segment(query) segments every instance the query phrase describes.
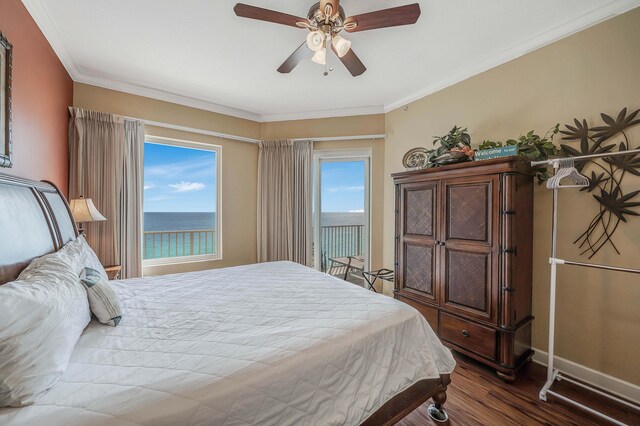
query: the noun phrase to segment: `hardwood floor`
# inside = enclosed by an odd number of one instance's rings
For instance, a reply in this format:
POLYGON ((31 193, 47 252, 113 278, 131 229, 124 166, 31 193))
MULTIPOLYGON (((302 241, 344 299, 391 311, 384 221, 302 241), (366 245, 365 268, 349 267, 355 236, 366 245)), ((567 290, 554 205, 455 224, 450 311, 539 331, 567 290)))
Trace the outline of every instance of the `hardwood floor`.
MULTIPOLYGON (((445 408, 449 415, 449 423, 436 423, 428 417, 427 408, 431 401, 421 406, 395 426, 456 425, 482 426, 521 425, 606 425, 610 423, 562 402, 549 395, 548 403, 538 400, 538 393, 546 379, 546 367, 533 363, 526 365, 520 372, 514 383, 506 383, 497 377, 494 371, 462 355, 455 354, 458 364, 452 376, 452 382, 447 391, 448 396, 445 408)), ((640 414, 622 406, 618 405, 569 383, 560 381, 553 385, 553 389, 563 394, 588 405, 629 425, 640 425, 640 414)))

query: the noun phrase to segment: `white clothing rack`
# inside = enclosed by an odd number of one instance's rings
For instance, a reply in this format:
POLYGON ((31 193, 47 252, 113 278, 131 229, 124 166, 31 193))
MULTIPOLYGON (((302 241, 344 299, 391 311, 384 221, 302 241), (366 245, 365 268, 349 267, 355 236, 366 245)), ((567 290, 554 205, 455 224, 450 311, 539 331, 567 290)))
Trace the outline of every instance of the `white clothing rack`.
MULTIPOLYGON (((626 426, 625 424, 603 413, 552 390, 551 387, 556 380, 564 380, 602 396, 609 398, 629 407, 640 411, 640 406, 602 391, 593 387, 562 375, 554 366, 555 320, 556 291, 557 279, 557 266, 562 265, 569 265, 581 267, 593 268, 626 273, 640 274, 640 270, 613 266, 580 262, 562 259, 557 257, 558 201, 558 188, 554 186, 553 191, 552 247, 550 261, 551 266, 550 283, 549 328, 549 340, 547 372, 547 380, 539 394, 540 400, 547 401, 547 395, 551 395, 565 402, 573 405, 617 425, 626 426)), ((596 154, 572 157, 573 161, 584 161, 599 158, 640 153, 640 149, 627 151, 611 153, 596 154)), ((559 169, 561 159, 557 158, 544 161, 532 162, 532 166, 553 165, 555 175, 559 169)))

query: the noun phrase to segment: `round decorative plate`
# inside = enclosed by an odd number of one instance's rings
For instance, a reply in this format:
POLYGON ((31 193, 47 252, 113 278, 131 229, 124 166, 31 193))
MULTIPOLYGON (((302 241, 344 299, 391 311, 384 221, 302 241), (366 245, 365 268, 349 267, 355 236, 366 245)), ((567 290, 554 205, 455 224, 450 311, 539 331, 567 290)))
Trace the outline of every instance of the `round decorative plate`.
POLYGON ((427 149, 423 147, 418 147, 412 149, 405 154, 402 161, 404 167, 408 169, 419 169, 426 168, 428 164, 429 153, 427 149))

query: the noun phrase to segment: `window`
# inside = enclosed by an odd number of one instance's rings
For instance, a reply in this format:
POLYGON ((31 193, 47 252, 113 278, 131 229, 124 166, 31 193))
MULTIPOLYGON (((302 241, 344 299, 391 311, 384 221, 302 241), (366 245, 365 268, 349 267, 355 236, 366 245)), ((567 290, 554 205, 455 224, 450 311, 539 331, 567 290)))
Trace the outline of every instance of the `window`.
POLYGON ((144 186, 143 259, 145 265, 161 264, 221 259, 220 174, 221 147, 194 142, 147 136, 144 148, 144 186))
MULTIPOLYGON (((358 265, 369 271, 369 256, 370 250, 369 225, 370 197, 369 190, 371 149, 353 149, 351 150, 319 150, 314 152, 314 188, 313 207, 314 267, 324 272, 334 273, 341 270, 339 262, 350 261, 344 259, 351 257, 352 265, 358 265)), ((347 276, 348 281, 362 284, 361 277, 347 276)))

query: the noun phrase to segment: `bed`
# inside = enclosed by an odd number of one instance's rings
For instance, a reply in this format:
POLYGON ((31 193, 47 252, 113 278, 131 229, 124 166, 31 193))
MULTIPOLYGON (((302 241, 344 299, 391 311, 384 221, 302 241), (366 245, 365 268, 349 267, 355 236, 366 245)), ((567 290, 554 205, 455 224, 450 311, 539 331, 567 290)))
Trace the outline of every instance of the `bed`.
MULTIPOLYGON (((0 408, 0 424, 128 425, 317 425, 392 425, 432 397, 434 401, 429 411, 437 420, 447 419, 442 406, 455 362, 418 311, 402 303, 291 262, 276 262, 189 273, 111 282, 121 300, 124 316, 119 326, 109 327, 92 320, 77 342, 64 376, 33 405, 17 408, 0 408)), ((34 258, 59 249, 78 235, 65 200, 53 185, 0 175, 0 234, 12 243, 0 245, 0 285, 10 281, 34 258)))

